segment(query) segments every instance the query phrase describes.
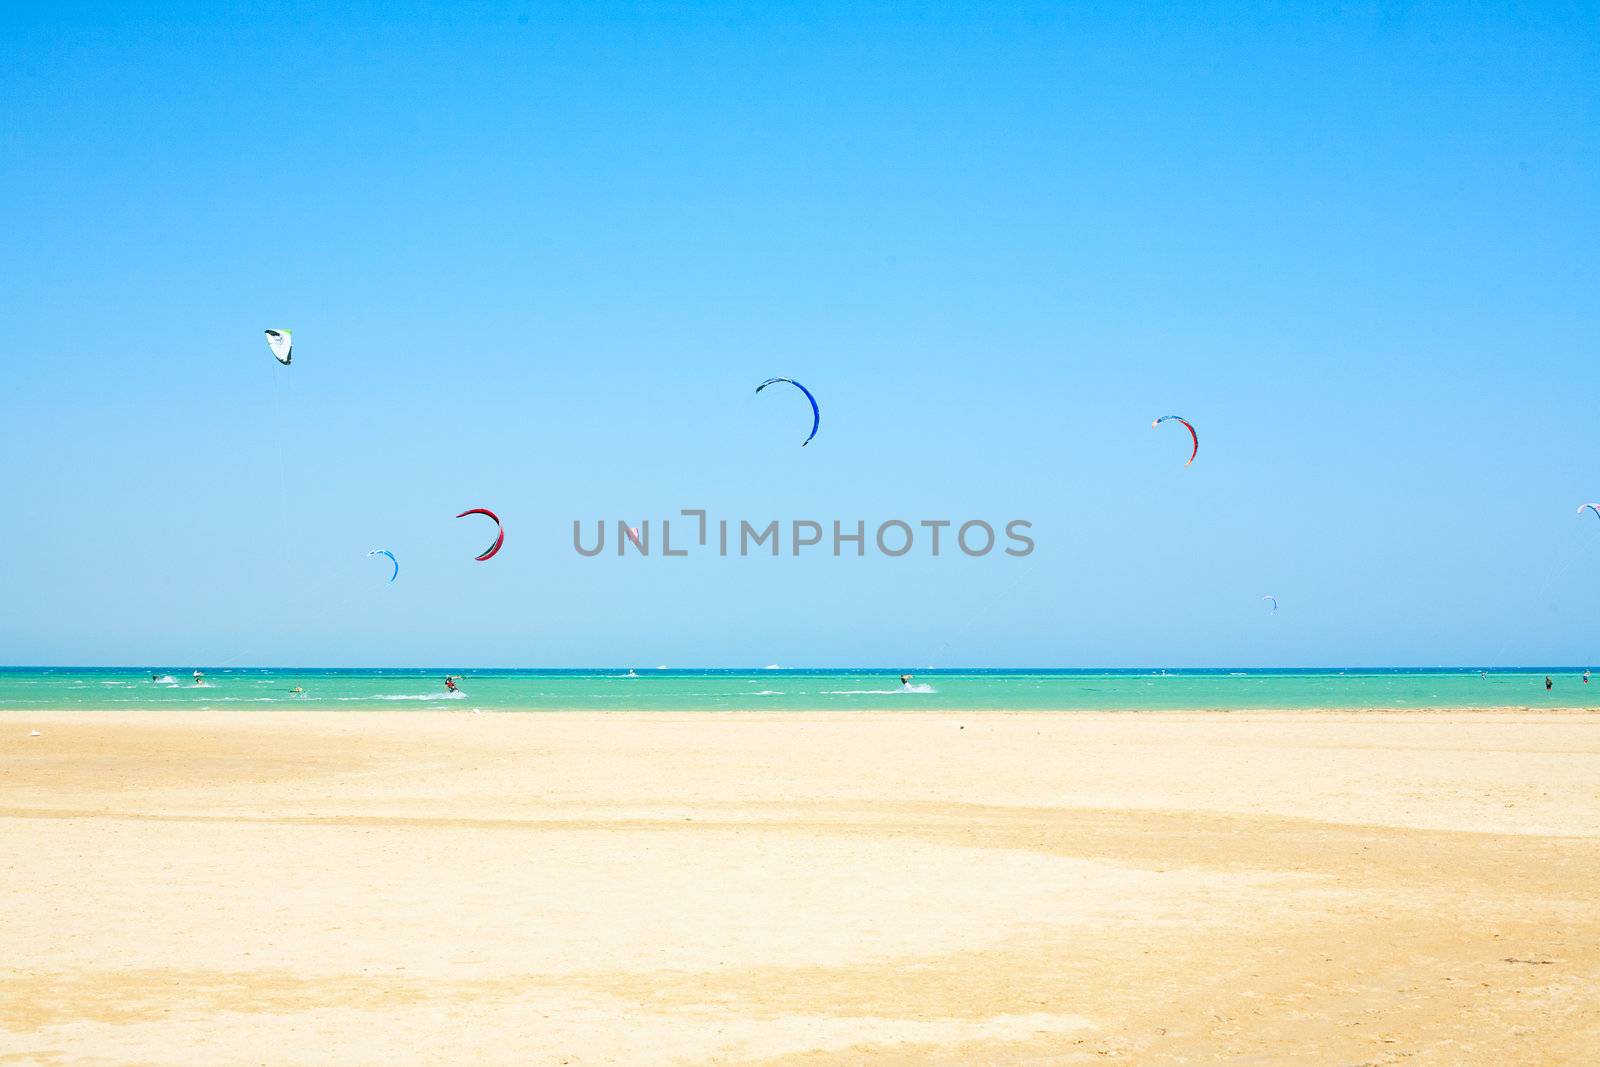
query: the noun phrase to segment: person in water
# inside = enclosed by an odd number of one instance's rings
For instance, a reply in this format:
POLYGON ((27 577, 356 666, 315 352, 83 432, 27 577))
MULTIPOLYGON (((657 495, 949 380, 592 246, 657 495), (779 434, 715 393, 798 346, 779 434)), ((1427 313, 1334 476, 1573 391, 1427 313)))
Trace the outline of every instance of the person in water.
POLYGON ((1588 684, 1590 680, 1590 672, 1587 668, 1582 676, 1582 680, 1584 684, 1588 684))
POLYGON ((1545 687, 1547 691, 1553 690, 1553 681, 1549 676, 1545 676, 1545 687))
POLYGON ((455 676, 447 675, 443 681, 448 692, 456 692, 457 688, 455 676))
POLYGON ((900 677, 900 681, 903 688, 908 688, 914 675, 908 674, 902 674, 900 677))
POLYGON ((193 673, 194 682, 196 686, 201 686, 205 684, 204 679, 204 675, 202 671, 196 669, 193 673))

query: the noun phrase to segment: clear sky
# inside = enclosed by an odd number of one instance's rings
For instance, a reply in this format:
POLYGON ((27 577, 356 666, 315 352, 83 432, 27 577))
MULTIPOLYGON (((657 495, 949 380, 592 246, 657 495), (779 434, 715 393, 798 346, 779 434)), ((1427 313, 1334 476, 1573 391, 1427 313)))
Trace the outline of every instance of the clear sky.
POLYGON ((6 4, 0 70, 0 455, 9 485, 0 533, 0 662, 84 664, 835 665, 1251 665, 1600 662, 1600 520, 1573 512, 1600 494, 1595 374, 1600 343, 1600 7, 1576 4, 847 4, 618 3, 214 5, 6 4), (573 518, 657 519, 687 506, 734 518, 1032 520, 1032 557, 582 559, 570 547, 573 518), (822 401, 822 431, 807 448, 804 398, 752 390, 769 375, 798 377, 822 401), (488 524, 452 516, 476 504, 499 509, 509 530, 503 554, 479 564, 488 524), (294 329, 297 358, 283 371, 261 340, 267 325, 294 329), (1172 412, 1198 425, 1202 450, 1190 469, 1183 429, 1149 422, 1172 412), (387 588, 374 547, 394 549, 403 573, 387 588))

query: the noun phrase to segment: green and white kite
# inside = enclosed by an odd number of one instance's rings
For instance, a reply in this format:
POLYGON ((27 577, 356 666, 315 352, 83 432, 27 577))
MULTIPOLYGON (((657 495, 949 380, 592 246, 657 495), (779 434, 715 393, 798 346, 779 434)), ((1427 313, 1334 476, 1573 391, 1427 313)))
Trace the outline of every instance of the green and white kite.
POLYGON ((291 364, 293 347, 292 340, 292 332, 288 330, 266 329, 265 334, 266 340, 273 355, 281 364, 287 366, 291 364))

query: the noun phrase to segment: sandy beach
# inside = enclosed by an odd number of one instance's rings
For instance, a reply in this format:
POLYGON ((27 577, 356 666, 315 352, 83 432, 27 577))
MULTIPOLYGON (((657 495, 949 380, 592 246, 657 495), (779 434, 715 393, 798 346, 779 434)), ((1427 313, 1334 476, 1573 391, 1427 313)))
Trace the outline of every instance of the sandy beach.
POLYGON ((0 1064, 833 1064, 1187 1063, 1476 1064, 1593 1062, 1600 1024, 1600 713, 734 714, 185 714, 8 714, 0 725, 0 1064))

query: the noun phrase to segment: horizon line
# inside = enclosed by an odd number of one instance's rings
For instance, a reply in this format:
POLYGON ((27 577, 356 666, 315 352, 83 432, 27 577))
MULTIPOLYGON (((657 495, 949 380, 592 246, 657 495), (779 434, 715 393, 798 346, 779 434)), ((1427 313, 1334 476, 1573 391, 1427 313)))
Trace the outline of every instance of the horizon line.
POLYGON ((625 671, 671 673, 718 671, 755 672, 782 671, 815 672, 850 671, 895 674, 921 671, 943 673, 1012 671, 1022 673, 1072 672, 1076 673, 1191 672, 1232 671, 1240 672, 1383 671, 1510 671, 1581 672, 1592 668, 1574 664, 1322 664, 1279 666, 1225 664, 1177 666, 1161 665, 1105 666, 978 665, 909 667, 877 664, 842 666, 808 665, 713 665, 641 667, 611 664, 574 666, 490 666, 369 664, 352 666, 289 664, 212 665, 197 663, 152 668, 146 664, 0 664, 2 672, 87 670, 96 671, 120 670, 143 672, 159 669, 196 670, 216 672, 251 671, 471 671, 513 673, 625 671))

